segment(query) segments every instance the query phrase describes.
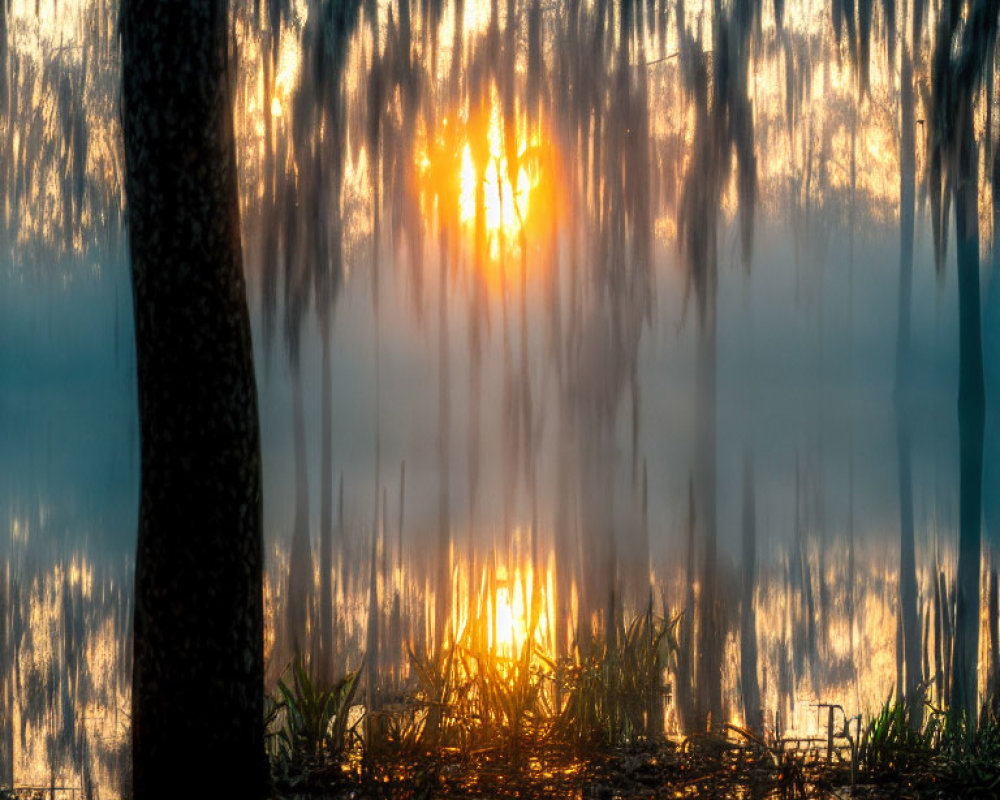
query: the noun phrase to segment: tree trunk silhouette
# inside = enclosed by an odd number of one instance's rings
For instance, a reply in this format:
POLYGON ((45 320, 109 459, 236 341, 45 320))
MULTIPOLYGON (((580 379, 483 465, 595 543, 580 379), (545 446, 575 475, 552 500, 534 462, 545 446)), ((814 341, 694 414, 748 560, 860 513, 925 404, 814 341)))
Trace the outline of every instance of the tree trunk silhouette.
POLYGON ((993 709, 997 709, 998 671, 1000 664, 1000 597, 998 597, 998 576, 995 564, 991 564, 989 572, 987 627, 989 637, 988 646, 987 680, 986 685, 986 696, 993 709))
POLYGON ((436 652, 440 652, 445 644, 451 611, 451 579, 450 466, 450 349, 447 305, 449 261, 448 257, 449 247, 446 237, 442 235, 440 239, 440 269, 438 291, 438 466, 439 470, 437 508, 437 570, 435 591, 434 644, 436 652))
MULTIPOLYGON (((321 319, 321 457, 319 583, 319 597, 317 618, 315 622, 318 632, 318 663, 314 665, 314 673, 323 685, 331 685, 334 677, 332 669, 332 656, 334 636, 333 623, 332 573, 333 563, 333 496, 332 459, 332 385, 331 352, 329 316, 325 314, 321 319)), ((340 479, 340 495, 343 491, 343 473, 340 479)))
POLYGON ((757 573, 755 489, 753 462, 752 456, 748 451, 744 456, 743 483, 743 560, 741 622, 740 634, 741 640, 741 681, 745 724, 752 730, 762 730, 763 723, 760 691, 757 672, 757 653, 756 620, 754 601, 757 573))
MULTIPOLYGON (((12 621, 15 605, 19 600, 12 592, 13 583, 10 579, 10 564, 0 579, 0 671, 0 739, 0 786, 13 786, 14 774, 14 720, 13 685, 15 648, 13 644, 13 628, 12 621)), ((0 0, 1 7, 5 0, 0 0)))
POLYGON ((703 328, 699 333, 697 372, 698 446, 695 456, 695 492, 701 531, 704 546, 699 604, 698 656, 696 681, 698 727, 703 730, 705 726, 716 727, 722 724, 722 632, 719 619, 717 581, 716 467, 716 326, 714 296, 703 328))
POLYGON ((912 725, 920 725, 922 704, 916 695, 921 681, 920 654, 920 628, 917 610, 917 584, 915 562, 909 398, 910 388, 909 373, 914 223, 915 169, 915 128, 912 66, 909 55, 904 48, 901 72, 900 228, 901 238, 896 352, 895 403, 899 501, 900 505, 900 606, 902 637, 903 691, 914 712, 910 717, 912 725))
POLYGON ((964 713, 971 726, 976 721, 978 694, 977 675, 979 630, 983 441, 985 404, 981 329, 976 149, 972 120, 973 109, 971 92, 965 92, 959 109, 960 131, 958 135, 958 174, 954 183, 959 303, 959 389, 958 406, 960 474, 960 513, 959 554, 954 627, 951 706, 954 713, 964 713))
POLYGON ((928 140, 931 147, 929 176, 934 218, 936 266, 941 273, 946 245, 948 188, 954 196, 955 208, 959 317, 958 425, 959 429, 959 491, 960 505, 958 566, 955 590, 951 669, 951 714, 966 717, 970 734, 975 730, 978 695, 977 674, 979 633, 983 457, 984 451, 985 397, 980 296, 978 194, 978 146, 975 138, 974 105, 985 70, 992 69, 989 56, 993 54, 998 22, 998 6, 988 0, 965 4, 952 0, 941 7, 931 62, 931 113, 928 140), (950 179, 942 188, 942 174, 946 169, 950 179), (938 198, 946 200, 942 214, 938 198))
POLYGON ((133 796, 138 800, 175 796, 178 764, 198 777, 201 796, 265 797, 266 769, 263 741, 263 638, 261 474, 257 400, 241 250, 227 26, 229 5, 225 0, 126 0, 122 8, 122 115, 134 301, 141 450, 141 487, 136 572, 132 706, 133 796))
POLYGON ((286 634, 292 656, 304 656, 306 652, 313 582, 312 551, 309 523, 309 498, 305 422, 301 369, 297 355, 293 355, 292 368, 294 472, 295 488, 295 507, 289 559, 288 586, 286 604, 286 634))
POLYGON ((8 48, 7 39, 7 0, 0 0, 0 110, 7 111, 8 88, 7 65, 7 52, 8 48))
POLYGON ((695 730, 697 710, 695 699, 693 670, 695 609, 696 603, 694 586, 696 581, 695 572, 696 568, 695 537, 697 514, 695 503, 693 478, 689 478, 688 511, 686 526, 686 538, 685 593, 683 611, 678 630, 678 647, 674 672, 676 691, 676 706, 681 730, 695 730))

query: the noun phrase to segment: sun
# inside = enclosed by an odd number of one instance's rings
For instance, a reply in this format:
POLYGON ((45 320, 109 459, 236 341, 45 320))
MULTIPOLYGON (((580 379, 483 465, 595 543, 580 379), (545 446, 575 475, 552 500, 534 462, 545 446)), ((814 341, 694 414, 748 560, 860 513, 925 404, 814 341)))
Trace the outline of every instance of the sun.
POLYGON ((465 111, 442 119, 433 138, 419 156, 417 166, 424 187, 425 213, 436 207, 439 224, 457 223, 461 239, 489 284, 499 286, 503 280, 500 265, 506 259, 517 264, 524 248, 538 245, 542 237, 552 237, 554 182, 550 144, 546 143, 538 119, 530 125, 522 116, 506 119, 494 88, 484 105, 474 112, 465 111))
POLYGON ((490 645, 502 656, 513 657, 520 653, 528 634, 528 623, 523 594, 519 581, 514 580, 511 585, 500 585, 493 600, 493 620, 490 645))
MULTIPOLYGON (((528 142, 518 142, 515 164, 509 162, 505 146, 505 125, 516 126, 516 121, 505 121, 498 103, 491 104, 489 123, 485 131, 485 142, 467 141, 463 147, 460 182, 460 219, 465 226, 475 225, 477 211, 482 212, 490 248, 490 258, 497 258, 503 240, 516 242, 522 233, 524 220, 529 216, 532 189, 537 186, 540 176, 527 165, 525 157, 529 149, 528 142), (473 158, 473 145, 485 156, 485 165, 478 171, 473 158), (477 183, 482 180, 482 209, 477 208, 477 183)), ((472 139, 475 135, 471 127, 468 136, 472 139)))
POLYGON ((546 648, 551 645, 551 633, 549 627, 553 612, 549 605, 553 595, 552 572, 537 571, 531 563, 523 563, 510 570, 498 565, 494 578, 486 584, 493 589, 487 593, 487 605, 488 627, 487 642, 490 650, 502 659, 520 659, 530 641, 534 647, 546 648))

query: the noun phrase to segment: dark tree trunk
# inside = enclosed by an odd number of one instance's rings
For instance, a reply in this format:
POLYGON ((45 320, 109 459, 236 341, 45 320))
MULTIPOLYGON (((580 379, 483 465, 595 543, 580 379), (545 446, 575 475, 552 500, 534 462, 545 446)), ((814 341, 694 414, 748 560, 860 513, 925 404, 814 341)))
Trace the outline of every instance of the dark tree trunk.
MULTIPOLYGON (((319 577, 319 605, 316 623, 318 630, 318 662, 314 666, 314 673, 324 686, 332 684, 333 677, 332 664, 333 621, 332 617, 333 607, 332 590, 333 544, 332 421, 332 402, 331 349, 329 325, 329 317, 326 313, 321 321, 322 349, 321 382, 321 482, 319 577)), ((343 474, 340 479, 340 494, 343 490, 343 474)))
MULTIPOLYGON (((699 333, 697 373, 697 413, 698 447, 695 457, 695 492, 701 531, 704 542, 699 608, 698 660, 696 677, 698 729, 721 726, 722 722, 722 655, 723 635, 719 618, 717 582, 716 477, 716 318, 713 298, 703 329, 699 333)), ((715 237, 713 225, 710 236, 715 237)))
POLYGON ((0 111, 7 111, 7 93, 8 89, 7 82, 7 0, 0 0, 0 111))
MULTIPOLYGON (((14 745, 13 686, 15 649, 13 645, 13 626, 10 621, 13 616, 13 608, 19 599, 12 594, 13 583, 10 579, 10 564, 5 574, 0 577, 0 733, 0 786, 12 787, 14 778, 14 745)), ((0 0, 1 7, 6 0, 0 0)))
POLYGON ((760 690, 757 672, 757 648, 756 617, 754 603, 757 573, 755 491, 752 455, 748 451, 744 456, 743 489, 743 564, 741 618, 741 680, 745 722, 748 728, 762 731, 763 721, 760 690))
POLYGON ((304 403, 303 398, 301 369, 297 354, 292 354, 293 434, 295 494, 295 510, 289 557, 290 561, 286 605, 286 633, 292 657, 305 656, 307 650, 311 600, 313 595, 313 567, 309 525, 309 498, 304 403))
POLYGON ((451 566, 450 481, 450 352, 447 307, 449 262, 448 258, 449 244, 443 233, 440 240, 440 264, 438 308, 439 323, 438 334, 439 356, 438 366, 439 370, 438 447, 439 481, 437 510, 438 514, 437 567, 435 593, 434 643, 436 652, 440 652, 445 644, 451 613, 451 566))
POLYGON ((856 608, 856 562, 854 516, 854 451, 852 438, 849 444, 848 487, 848 555, 846 597, 845 601, 848 626, 849 652, 850 661, 852 665, 853 680, 856 696, 858 692, 858 677, 857 662, 855 656, 856 651, 855 630, 856 608))
POLYGON ((988 646, 987 682, 986 697, 995 711, 998 700, 998 668, 1000 668, 1000 597, 998 597, 997 570, 995 563, 990 565, 987 614, 989 639, 988 646))
POLYGON ((940 616, 939 623, 941 643, 942 681, 939 695, 943 702, 950 702, 950 696, 953 666, 954 615, 955 611, 954 604, 955 594, 953 590, 949 592, 945 575, 943 570, 939 570, 937 583, 940 600, 940 616))
POLYGON ((676 705, 681 729, 685 732, 695 730, 698 724, 692 660, 694 655, 694 621, 696 610, 695 588, 696 574, 695 534, 697 521, 693 477, 689 481, 688 504, 688 515, 686 529, 686 550, 685 595, 683 611, 678 634, 679 646, 676 657, 675 675, 676 691, 676 705))
POLYGON ((132 707, 133 795, 136 800, 176 796, 179 764, 189 774, 198 776, 200 796, 265 797, 266 767, 263 742, 262 533, 259 428, 249 320, 242 263, 225 0, 126 0, 122 9, 123 86, 122 113, 135 315, 141 452, 141 488, 136 573, 132 707))
POLYGON ((8 89, 7 66, 7 0, 0 0, 0 111, 6 110, 8 89))
POLYGON ((976 144, 974 139, 971 94, 967 93, 959 109, 958 173, 955 185, 955 205, 959 303, 959 386, 958 409, 960 456, 960 514, 959 555, 954 628, 952 678, 952 710, 956 713, 964 713, 971 725, 976 721, 978 696, 977 675, 979 632, 983 440, 984 428, 984 381, 982 355, 977 194, 976 144))
POLYGON ((902 58, 901 81, 900 229, 901 235, 898 323, 897 327, 895 399, 900 517, 900 571, 899 578, 902 639, 903 690, 913 709, 912 724, 920 725, 922 704, 916 693, 921 682, 919 616, 917 612, 917 585, 915 561, 909 399, 910 387, 909 376, 915 185, 915 131, 912 71, 909 55, 904 49, 902 58))
MULTIPOLYGON (((409 643, 409 637, 404 637, 403 624, 402 594, 405 585, 403 577, 403 541, 405 498, 405 461, 401 461, 400 472, 398 511, 397 544, 395 550, 395 575, 392 581, 393 599, 389 633, 389 645, 391 649, 393 686, 398 688, 403 676, 405 645, 409 643)), ((388 536, 385 544, 388 549, 388 536)))

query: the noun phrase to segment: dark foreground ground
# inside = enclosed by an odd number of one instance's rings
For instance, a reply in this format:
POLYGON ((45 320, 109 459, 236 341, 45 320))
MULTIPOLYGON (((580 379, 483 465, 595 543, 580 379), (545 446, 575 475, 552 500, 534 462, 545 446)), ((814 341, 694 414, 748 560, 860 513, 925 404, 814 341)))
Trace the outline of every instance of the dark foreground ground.
MULTIPOLYGON (((626 747, 590 749, 586 754, 561 748, 535 749, 531 752, 487 751, 416 756, 407 759, 353 760, 321 766, 295 775, 274 775, 273 800, 531 800, 546 798, 573 800, 657 800, 669 798, 753 798, 783 800, 804 798, 931 799, 1000 798, 1000 761, 959 761, 924 752, 899 754, 904 769, 889 764, 875 773, 852 767, 845 750, 829 754, 820 746, 804 749, 777 747, 759 740, 738 741, 728 736, 691 737, 679 743, 638 744, 626 747)), ((0 800, 52 800, 51 790, 0 790, 0 800)))
POLYGON ((967 773, 966 766, 925 759, 903 771, 889 767, 876 774, 857 774, 845 756, 835 753, 828 759, 825 750, 779 750, 759 742, 741 742, 715 737, 690 738, 679 744, 642 745, 593 751, 586 755, 557 750, 522 753, 482 752, 465 756, 449 755, 415 758, 404 763, 356 763, 329 766, 292 781, 276 781, 276 798, 335 798, 339 800, 444 800, 466 798, 489 800, 564 798, 575 800, 658 800, 662 798, 981 798, 1000 797, 1000 762, 967 773))

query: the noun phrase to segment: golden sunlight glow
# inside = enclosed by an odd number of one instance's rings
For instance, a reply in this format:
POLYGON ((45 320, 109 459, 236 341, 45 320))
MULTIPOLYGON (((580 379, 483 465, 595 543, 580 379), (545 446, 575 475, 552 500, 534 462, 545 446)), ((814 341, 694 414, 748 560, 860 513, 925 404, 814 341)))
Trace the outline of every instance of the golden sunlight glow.
POLYGON ((520 653, 532 627, 530 616, 530 595, 533 589, 532 572, 529 566, 524 575, 518 569, 509 580, 503 570, 498 572, 496 592, 490 600, 492 621, 489 644, 503 657, 515 657, 520 653), (524 596, 527 588, 529 597, 524 596))
POLYGON ((500 674, 505 674, 512 665, 525 659, 532 664, 542 655, 554 656, 555 649, 553 596, 553 571, 533 568, 530 560, 514 558, 506 563, 494 563, 470 575, 468 564, 458 563, 452 597, 451 635, 455 643, 480 658, 486 657, 500 674))
MULTIPOLYGON (((282 117, 285 106, 289 103, 298 83, 301 58, 301 46, 295 37, 285 36, 281 41, 276 72, 274 76, 274 89, 272 97, 270 110, 272 117, 282 117)), ((263 84, 259 91, 263 92, 263 84)))
POLYGON ((516 257, 524 247, 547 246, 553 237, 556 191, 555 162, 551 145, 542 136, 542 127, 519 116, 509 120, 504 118, 496 92, 492 90, 485 107, 442 119, 437 129, 418 153, 416 166, 420 177, 425 215, 436 212, 439 226, 456 226, 463 242, 479 263, 478 268, 489 284, 499 287, 503 278, 500 267, 504 256, 516 257))
MULTIPOLYGON (((123 587, 131 584, 129 577, 96 576, 94 564, 78 554, 26 574, 10 565, 23 565, 27 538, 17 543, 20 557, 8 563, 6 574, 0 571, 0 591, 12 591, 24 617, 23 637, 0 675, 0 689, 13 687, 16 673, 26 686, 41 686, 76 667, 76 680, 89 687, 83 694, 73 697, 73 715, 66 717, 66 706, 58 701, 45 703, 43 694, 14 690, 8 699, 9 724, 21 734, 10 738, 12 763, 8 765, 16 786, 83 786, 80 764, 65 760, 53 762, 54 731, 62 726, 73 729, 73 741, 86 741, 90 760, 89 778, 96 796, 116 797, 120 780, 114 755, 124 751, 129 729, 120 711, 129 707, 130 689, 121 666, 124 651, 122 618, 115 613, 123 608, 123 587)), ((11 528, 26 533, 29 526, 27 520, 11 519, 11 528)))
MULTIPOLYGON (((538 171, 529 176, 525 156, 529 147, 519 142, 518 164, 509 165, 504 150, 505 123, 498 105, 495 101, 491 106, 490 122, 486 134, 486 146, 481 148, 488 157, 482 176, 484 222, 490 245, 490 258, 496 258, 498 254, 498 233, 511 242, 520 236, 523 221, 528 214, 531 189, 539 183, 538 171), (514 175, 514 186, 510 181, 514 175)), ((460 183, 460 218, 463 223, 474 225, 477 211, 477 172, 473 160, 471 147, 468 141, 463 148, 460 183)))
POLYGON ((37 35, 40 47, 53 48, 82 56, 82 49, 78 45, 84 38, 91 9, 84 3, 70 3, 68 9, 65 3, 61 9, 57 0, 42 2, 38 0, 13 0, 8 10, 9 18, 8 25, 10 29, 17 29, 37 35), (67 41, 75 44, 66 46, 67 41))
POLYGON ((512 599, 510 589, 504 585, 498 588, 496 596, 493 600, 493 615, 494 623, 492 633, 493 639, 491 643, 501 649, 509 652, 514 650, 518 645, 519 640, 523 642, 525 635, 525 625, 523 621, 523 598, 518 592, 516 597, 512 599))

